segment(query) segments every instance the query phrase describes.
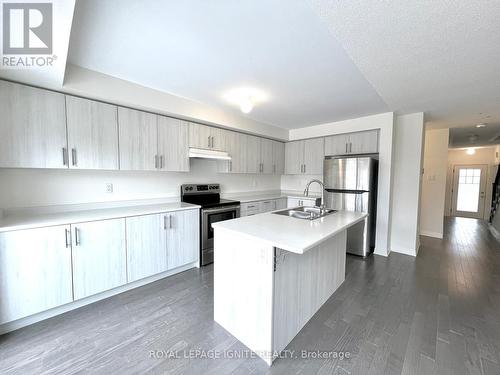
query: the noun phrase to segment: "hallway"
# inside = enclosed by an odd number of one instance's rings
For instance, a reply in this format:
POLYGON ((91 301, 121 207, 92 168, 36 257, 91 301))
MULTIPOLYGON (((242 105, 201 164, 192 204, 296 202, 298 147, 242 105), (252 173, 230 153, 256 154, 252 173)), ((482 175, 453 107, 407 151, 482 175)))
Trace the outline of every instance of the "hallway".
POLYGON ((489 232, 485 223, 473 219, 447 218, 444 241, 423 236, 421 249, 417 258, 393 253, 388 258, 374 256, 366 260, 348 256, 346 281, 299 333, 286 349, 299 353, 303 351, 349 352, 349 358, 279 358, 270 369, 258 358, 151 358, 151 351, 179 351, 195 349, 225 351, 245 350, 244 346, 213 321, 213 267, 191 270, 96 303, 0 337, 0 374, 42 374, 105 373, 135 374, 139 373, 174 374, 413 374, 500 374, 500 245, 489 232))

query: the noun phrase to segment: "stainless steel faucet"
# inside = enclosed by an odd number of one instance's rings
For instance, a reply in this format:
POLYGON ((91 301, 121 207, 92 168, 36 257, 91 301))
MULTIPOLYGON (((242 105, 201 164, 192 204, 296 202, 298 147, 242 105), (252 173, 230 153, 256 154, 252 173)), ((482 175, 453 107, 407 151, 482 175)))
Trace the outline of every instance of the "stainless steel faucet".
POLYGON ((308 182, 304 191, 304 196, 306 196, 307 197, 309 193, 309 188, 311 184, 315 182, 319 184, 321 187, 321 202, 320 209, 323 211, 325 208, 325 190, 323 182, 317 179, 312 179, 312 180, 308 182))

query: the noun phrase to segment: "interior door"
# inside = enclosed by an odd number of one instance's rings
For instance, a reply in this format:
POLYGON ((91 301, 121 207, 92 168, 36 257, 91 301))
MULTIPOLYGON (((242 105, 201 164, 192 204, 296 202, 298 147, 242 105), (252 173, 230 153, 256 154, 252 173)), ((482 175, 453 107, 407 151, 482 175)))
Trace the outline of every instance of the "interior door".
POLYGON ((487 169, 487 165, 455 165, 453 169, 452 212, 452 216, 457 216, 483 219, 486 194, 485 196, 487 169))

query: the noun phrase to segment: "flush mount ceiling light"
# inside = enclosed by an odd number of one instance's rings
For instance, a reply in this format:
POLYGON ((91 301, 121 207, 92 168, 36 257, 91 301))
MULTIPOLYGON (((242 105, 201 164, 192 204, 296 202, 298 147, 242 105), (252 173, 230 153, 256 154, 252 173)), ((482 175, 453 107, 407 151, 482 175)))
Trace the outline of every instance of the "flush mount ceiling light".
POLYGON ((266 93, 260 90, 254 88, 248 87, 243 87, 228 91, 224 96, 225 100, 234 105, 238 106, 242 112, 246 114, 251 112, 256 104, 258 104, 267 101, 269 97, 266 93))
POLYGON ((484 123, 480 123, 476 125, 476 128, 482 128, 486 126, 486 124, 484 123))
POLYGON ((474 155, 476 152, 477 151, 473 148, 468 148, 466 151, 467 154, 470 155, 474 155))

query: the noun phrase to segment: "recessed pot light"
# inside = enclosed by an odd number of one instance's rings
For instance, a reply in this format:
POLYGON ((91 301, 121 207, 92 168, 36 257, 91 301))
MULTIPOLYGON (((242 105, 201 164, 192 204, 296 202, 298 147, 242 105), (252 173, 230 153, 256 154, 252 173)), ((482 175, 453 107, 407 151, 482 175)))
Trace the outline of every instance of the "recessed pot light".
POLYGON ((486 126, 486 124, 484 123, 480 123, 476 125, 476 128, 482 128, 486 126))

